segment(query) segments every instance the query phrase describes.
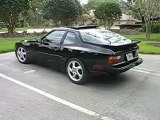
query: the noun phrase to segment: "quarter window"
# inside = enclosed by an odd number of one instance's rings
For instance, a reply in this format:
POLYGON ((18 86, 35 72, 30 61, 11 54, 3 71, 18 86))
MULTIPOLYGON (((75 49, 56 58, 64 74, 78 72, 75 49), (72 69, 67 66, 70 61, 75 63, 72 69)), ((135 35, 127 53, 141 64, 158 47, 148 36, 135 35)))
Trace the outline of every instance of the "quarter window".
POLYGON ((45 39, 49 40, 51 42, 56 44, 60 44, 61 40, 62 40, 63 36, 65 33, 65 31, 53 31, 53 32, 48 35, 47 35, 45 39))
POLYGON ((68 33, 64 41, 64 44, 71 45, 69 44, 74 44, 76 40, 76 38, 75 33, 71 32, 68 32, 68 33))

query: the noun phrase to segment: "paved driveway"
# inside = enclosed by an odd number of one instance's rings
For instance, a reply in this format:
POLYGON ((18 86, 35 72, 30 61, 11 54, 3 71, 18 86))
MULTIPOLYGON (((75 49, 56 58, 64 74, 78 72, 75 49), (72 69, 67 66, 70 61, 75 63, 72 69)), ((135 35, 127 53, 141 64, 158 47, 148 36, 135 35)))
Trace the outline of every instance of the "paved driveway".
POLYGON ((117 77, 105 76, 92 78, 92 80, 89 84, 82 86, 76 85, 70 82, 66 75, 53 69, 38 65, 31 64, 27 65, 20 64, 16 59, 14 53, 7 53, 5 54, 0 54, 0 120, 159 120, 160 118, 160 56, 148 55, 140 55, 144 59, 144 63, 140 66, 125 73, 124 73, 117 77))

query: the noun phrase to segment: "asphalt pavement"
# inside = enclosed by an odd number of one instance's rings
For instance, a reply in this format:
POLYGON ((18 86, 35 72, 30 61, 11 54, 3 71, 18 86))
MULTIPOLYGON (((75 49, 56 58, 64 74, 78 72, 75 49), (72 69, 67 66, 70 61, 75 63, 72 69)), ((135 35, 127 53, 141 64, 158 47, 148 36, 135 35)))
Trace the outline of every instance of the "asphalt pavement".
POLYGON ((144 60, 143 64, 133 69, 118 76, 98 76, 91 78, 91 82, 87 84, 82 86, 71 83, 68 78, 65 74, 54 69, 39 65, 35 64, 31 64, 25 65, 18 62, 13 52, 10 53, 0 54, 0 120, 160 120, 160 55, 140 55, 144 60))

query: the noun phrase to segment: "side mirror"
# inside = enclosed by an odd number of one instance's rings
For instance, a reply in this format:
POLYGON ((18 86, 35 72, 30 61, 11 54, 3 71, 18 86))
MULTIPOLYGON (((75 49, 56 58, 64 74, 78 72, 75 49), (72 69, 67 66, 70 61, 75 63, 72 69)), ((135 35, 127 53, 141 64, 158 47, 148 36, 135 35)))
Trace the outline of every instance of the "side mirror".
POLYGON ((46 42, 50 42, 50 40, 45 37, 46 38, 44 38, 40 41, 46 42))
POLYGON ((40 43, 45 45, 49 45, 50 40, 49 40, 45 38, 43 39, 42 39, 40 43))

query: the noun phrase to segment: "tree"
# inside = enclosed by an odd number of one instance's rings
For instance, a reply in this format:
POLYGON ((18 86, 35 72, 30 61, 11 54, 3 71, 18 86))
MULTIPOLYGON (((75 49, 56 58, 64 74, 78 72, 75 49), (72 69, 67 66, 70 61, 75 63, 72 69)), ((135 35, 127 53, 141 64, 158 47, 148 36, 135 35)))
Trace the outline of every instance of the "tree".
POLYGON ((85 7, 83 8, 86 8, 88 10, 95 9, 105 1, 103 0, 89 0, 87 4, 83 6, 85 7))
POLYGON ((116 3, 120 0, 88 0, 88 2, 85 6, 84 4, 84 8, 86 8, 88 10, 95 9, 93 10, 98 9, 96 8, 104 2, 112 2, 116 3))
POLYGON ((77 21, 82 14, 82 8, 78 0, 52 0, 48 2, 44 8, 44 18, 47 19, 51 19, 53 20, 55 24, 61 23, 61 25, 66 26, 70 25, 74 22, 77 21))
POLYGON ((0 17, 3 22, 5 22, 7 29, 8 27, 8 32, 11 33, 13 33, 16 27, 18 20, 20 14, 26 15, 28 10, 29 10, 30 6, 29 5, 29 0, 1 0, 0 3, 0 17))
POLYGON ((122 16, 122 12, 119 6, 119 4, 110 2, 105 2, 102 4, 96 9, 95 14, 96 18, 101 20, 103 23, 105 28, 109 28, 107 29, 111 28, 114 23, 115 22, 122 16))
POLYGON ((146 28, 146 39, 148 40, 150 39, 151 27, 154 21, 154 18, 158 17, 160 14, 160 0, 136 0, 136 6, 135 6, 137 10, 138 10, 140 15, 144 17, 145 24, 146 28))
POLYGON ((148 40, 150 39, 151 27, 153 23, 154 25, 154 18, 159 17, 160 15, 160 0, 126 0, 129 2, 125 2, 127 7, 128 7, 128 10, 125 11, 130 11, 131 9, 132 13, 132 16, 133 14, 136 18, 140 18, 142 21, 142 22, 146 27, 145 26, 146 30, 146 39, 148 40))
POLYGON ((121 3, 121 8, 123 13, 128 15, 132 15, 133 17, 137 19, 142 20, 142 23, 145 23, 144 18, 142 14, 138 8, 137 10, 137 4, 136 0, 130 0, 124 1, 122 0, 121 3))
POLYGON ((31 0, 30 4, 31 6, 30 10, 29 10, 27 18, 27 23, 28 21, 30 25, 37 25, 37 26, 43 23, 44 22, 43 19, 44 21, 42 14, 43 9, 45 5, 49 0, 31 0))

